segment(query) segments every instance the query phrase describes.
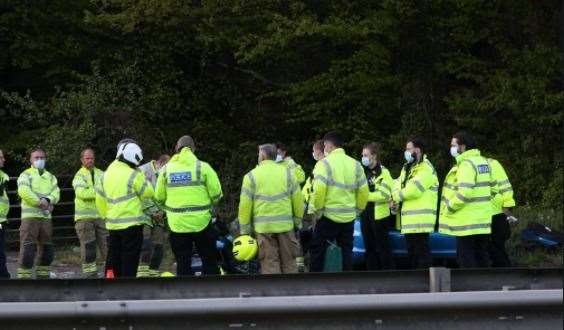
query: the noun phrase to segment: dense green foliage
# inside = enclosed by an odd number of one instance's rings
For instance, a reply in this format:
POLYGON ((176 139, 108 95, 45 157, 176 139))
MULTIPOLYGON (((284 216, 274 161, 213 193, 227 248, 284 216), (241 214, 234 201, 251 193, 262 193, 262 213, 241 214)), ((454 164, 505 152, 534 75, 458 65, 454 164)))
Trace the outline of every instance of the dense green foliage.
POLYGON ((78 164, 78 152, 86 145, 94 146, 105 163, 113 158, 116 142, 126 135, 138 139, 149 155, 170 150, 178 136, 191 133, 199 146, 198 155, 218 169, 226 192, 225 210, 233 211, 242 175, 255 165, 257 143, 281 140, 289 145, 295 159, 309 169, 313 166, 310 143, 328 130, 338 129, 347 136, 349 153, 359 155, 362 144, 372 139, 383 143, 383 161, 398 176, 405 139, 412 134, 422 134, 429 142, 428 154, 442 177, 451 165, 448 150, 451 135, 461 127, 476 134, 483 152, 503 162, 515 187, 518 204, 561 206, 563 179, 562 116, 564 105, 562 52, 559 48, 560 1, 401 0, 315 1, 254 0, 194 1, 165 0, 9 1, 0 3, 0 114, 2 121, 0 147, 6 151, 10 162, 8 170, 13 176, 25 166, 26 151, 36 144, 48 149, 52 171, 71 174, 78 164))

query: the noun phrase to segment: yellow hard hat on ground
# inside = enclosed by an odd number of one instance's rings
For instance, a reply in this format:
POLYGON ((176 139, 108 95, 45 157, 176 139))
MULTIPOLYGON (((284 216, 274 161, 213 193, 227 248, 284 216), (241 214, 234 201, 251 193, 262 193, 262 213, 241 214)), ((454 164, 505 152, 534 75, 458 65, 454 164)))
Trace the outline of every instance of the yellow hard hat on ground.
POLYGON ((233 254, 235 259, 239 261, 249 261, 255 258, 258 252, 258 244, 256 240, 252 237, 248 235, 243 235, 236 238, 233 242, 233 254))
POLYGON ((165 271, 166 272, 162 272, 161 275, 161 277, 174 277, 175 275, 173 273, 165 271))

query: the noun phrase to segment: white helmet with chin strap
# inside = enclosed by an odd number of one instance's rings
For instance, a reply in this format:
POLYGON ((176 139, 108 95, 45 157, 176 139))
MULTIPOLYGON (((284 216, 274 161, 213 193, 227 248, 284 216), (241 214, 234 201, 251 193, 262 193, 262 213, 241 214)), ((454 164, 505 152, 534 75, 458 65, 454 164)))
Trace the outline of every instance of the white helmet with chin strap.
POLYGON ((116 159, 120 157, 122 153, 122 148, 125 144, 130 143, 138 144, 137 143, 134 139, 129 138, 125 138, 121 140, 120 140, 117 145, 117 150, 116 159))
POLYGON ((132 142, 127 142, 118 147, 117 158, 121 157, 128 162, 138 167, 143 159, 142 149, 136 143, 132 142))

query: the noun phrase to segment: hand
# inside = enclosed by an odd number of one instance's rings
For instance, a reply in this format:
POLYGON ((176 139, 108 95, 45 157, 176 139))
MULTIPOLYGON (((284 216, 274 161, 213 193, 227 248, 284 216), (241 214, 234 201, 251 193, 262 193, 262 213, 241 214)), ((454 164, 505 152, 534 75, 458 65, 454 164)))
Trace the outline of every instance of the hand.
POLYGON ((397 204, 392 200, 390 200, 389 203, 389 208, 391 209, 395 209, 397 208, 397 204))
POLYGON ((48 201, 46 200, 48 199, 42 198, 41 198, 39 202, 39 208, 43 209, 41 210, 46 210, 48 209, 50 205, 48 201))
POLYGON ((156 212, 151 215, 152 220, 157 224, 163 224, 164 214, 161 212, 156 212))

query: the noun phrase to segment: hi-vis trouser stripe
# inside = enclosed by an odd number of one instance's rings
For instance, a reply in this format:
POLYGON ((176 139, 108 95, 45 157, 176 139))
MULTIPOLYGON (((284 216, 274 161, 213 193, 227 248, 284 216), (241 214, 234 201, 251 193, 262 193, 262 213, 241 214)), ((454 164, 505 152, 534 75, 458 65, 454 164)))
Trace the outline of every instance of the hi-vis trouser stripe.
POLYGON ((150 277, 149 266, 150 265, 145 264, 141 264, 138 266, 137 273, 137 277, 150 277))
POLYGON ((82 271, 83 277, 88 278, 92 278, 97 276, 97 267, 96 262, 91 262, 93 263, 86 263, 82 264, 82 271))
POLYGON ((20 279, 31 279, 32 277, 32 269, 30 268, 31 269, 18 268, 17 271, 17 278, 20 279))
POLYGON ((36 277, 39 279, 46 279, 50 278, 50 266, 41 266, 41 265, 36 267, 36 277))

